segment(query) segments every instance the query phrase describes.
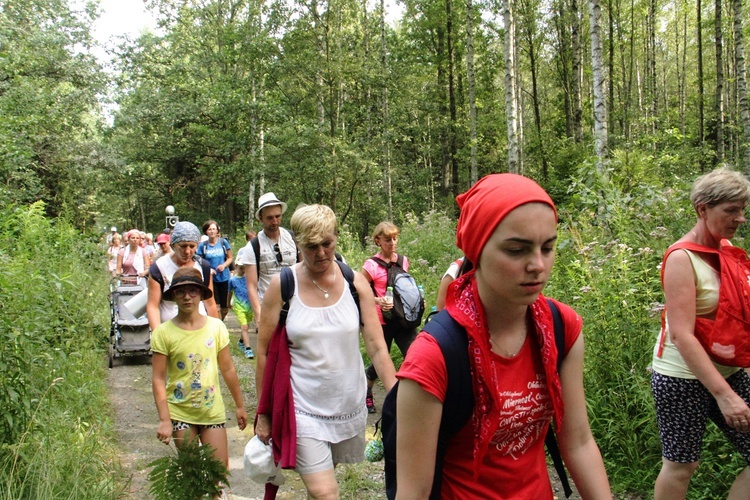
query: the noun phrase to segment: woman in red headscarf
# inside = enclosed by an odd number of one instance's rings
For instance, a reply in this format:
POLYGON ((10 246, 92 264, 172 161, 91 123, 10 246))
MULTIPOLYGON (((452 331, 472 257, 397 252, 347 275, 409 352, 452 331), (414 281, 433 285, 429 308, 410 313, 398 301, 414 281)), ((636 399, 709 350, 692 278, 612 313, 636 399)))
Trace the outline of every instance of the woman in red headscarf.
MULTIPOLYGON (((443 461, 440 491, 432 494, 444 498, 518 498, 553 499, 553 494, 546 466, 544 439, 551 421, 555 424, 562 456, 582 498, 612 498, 601 455, 590 431, 583 388, 583 363, 584 349, 581 318, 570 307, 555 301, 565 329, 565 356, 559 374, 551 308, 541 293, 550 276, 554 261, 558 214, 548 194, 532 180, 515 174, 494 174, 485 177, 457 199, 461 212, 457 229, 457 245, 476 268, 450 284, 446 299, 446 312, 467 332, 469 362, 474 401, 471 417, 448 442, 443 461)), ((432 490, 441 416, 448 383, 445 358, 435 338, 422 331, 412 345, 397 376, 400 381, 397 399, 397 498, 427 498, 432 490)))

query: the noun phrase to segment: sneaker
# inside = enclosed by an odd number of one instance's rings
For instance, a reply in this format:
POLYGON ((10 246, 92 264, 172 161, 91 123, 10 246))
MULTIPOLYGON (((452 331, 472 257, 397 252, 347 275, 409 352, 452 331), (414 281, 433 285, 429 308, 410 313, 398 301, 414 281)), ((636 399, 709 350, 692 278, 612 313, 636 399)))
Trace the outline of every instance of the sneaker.
POLYGON ((369 393, 366 397, 366 405, 368 413, 373 414, 371 413, 376 413, 376 408, 375 408, 373 396, 369 393))
POLYGON ((245 348, 244 343, 242 338, 239 338, 238 343, 238 345, 239 349, 243 350, 245 348))
POLYGON ((248 347, 248 348, 245 349, 245 357, 248 359, 253 359, 254 357, 254 353, 252 349, 248 347))

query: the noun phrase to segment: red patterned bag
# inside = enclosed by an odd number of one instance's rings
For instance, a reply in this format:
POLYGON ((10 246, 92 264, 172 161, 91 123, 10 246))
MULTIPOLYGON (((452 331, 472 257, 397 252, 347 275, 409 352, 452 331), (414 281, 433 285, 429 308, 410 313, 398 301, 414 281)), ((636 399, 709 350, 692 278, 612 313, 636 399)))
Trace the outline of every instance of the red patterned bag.
MULTIPOLYGON (((697 253, 714 254, 718 256, 720 267, 720 280, 719 299, 715 319, 696 318, 694 333, 710 357, 716 362, 727 366, 750 367, 750 259, 743 249, 733 246, 724 239, 720 250, 686 242, 678 242, 669 247, 665 253, 662 263, 661 278, 663 283, 664 263, 671 252, 678 249, 686 249, 697 253)), ((662 330, 660 336, 660 344, 657 355, 661 356, 665 339, 665 309, 662 313, 662 330)))

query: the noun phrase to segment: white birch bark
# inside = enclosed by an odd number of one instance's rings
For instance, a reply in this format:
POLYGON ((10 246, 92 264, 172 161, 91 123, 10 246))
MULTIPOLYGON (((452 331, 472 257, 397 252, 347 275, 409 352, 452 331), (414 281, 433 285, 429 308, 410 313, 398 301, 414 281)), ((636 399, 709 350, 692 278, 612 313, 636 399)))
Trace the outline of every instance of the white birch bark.
POLYGON ((745 62, 744 49, 742 7, 742 0, 734 0, 733 3, 733 24, 735 40, 735 61, 737 76, 738 105, 743 133, 742 134, 740 151, 742 160, 742 169, 746 175, 750 175, 750 105, 748 101, 747 76, 745 62))
POLYGON ((594 110, 594 136, 595 152, 597 156, 599 170, 603 171, 605 160, 607 156, 608 142, 606 95, 606 88, 604 74, 603 53, 601 35, 601 8, 598 0, 589 0, 591 41, 592 51, 593 94, 594 110))
POLYGON ((467 68, 469 111, 470 145, 470 181, 471 185, 475 184, 478 180, 477 153, 477 123, 476 100, 475 78, 474 67, 474 51, 473 24, 474 8, 472 0, 466 0, 467 16, 467 39, 466 43, 467 55, 467 68))
POLYGON ((517 111, 518 107, 517 104, 515 84, 516 80, 515 75, 516 66, 515 55, 515 21, 513 15, 513 0, 503 0, 503 15, 505 34, 504 48, 505 54, 505 89, 506 113, 508 140, 508 171, 512 173, 517 173, 518 163, 517 111))

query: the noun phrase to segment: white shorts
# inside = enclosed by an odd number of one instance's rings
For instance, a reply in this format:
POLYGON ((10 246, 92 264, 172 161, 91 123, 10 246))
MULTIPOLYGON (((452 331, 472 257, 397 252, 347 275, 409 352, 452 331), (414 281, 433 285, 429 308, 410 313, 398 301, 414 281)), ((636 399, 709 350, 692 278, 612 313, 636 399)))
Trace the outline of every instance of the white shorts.
POLYGON ((338 443, 332 443, 312 438, 297 438, 296 472, 300 474, 310 474, 332 469, 336 463, 356 463, 364 460, 365 434, 363 429, 363 432, 351 438, 338 443))

